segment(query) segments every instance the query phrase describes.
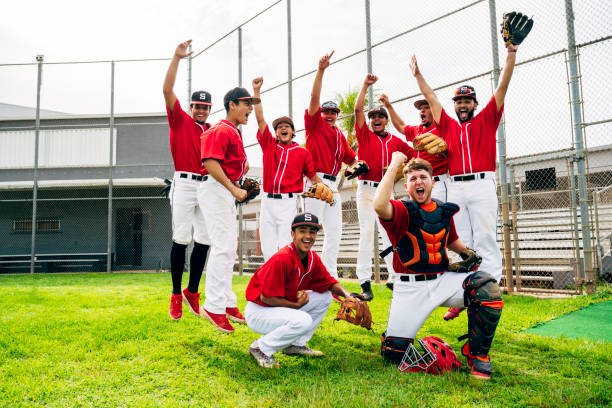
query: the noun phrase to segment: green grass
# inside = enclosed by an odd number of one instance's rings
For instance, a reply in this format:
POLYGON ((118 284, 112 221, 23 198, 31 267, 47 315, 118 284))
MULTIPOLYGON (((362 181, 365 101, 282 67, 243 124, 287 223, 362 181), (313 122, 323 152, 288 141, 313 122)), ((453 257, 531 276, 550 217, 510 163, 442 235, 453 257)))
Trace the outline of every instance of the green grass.
MULTIPOLYGON (((505 296, 505 306, 491 354, 496 373, 488 383, 468 378, 467 370, 442 376, 400 373, 395 366, 384 363, 379 354, 380 334, 384 330, 391 293, 381 285, 374 288, 375 300, 371 303, 376 334, 332 319, 338 307, 334 304, 309 345, 325 352, 325 357, 317 359, 279 355, 280 369, 266 370, 257 366, 248 354, 248 346, 258 335, 241 325, 232 336, 218 332, 207 322, 188 313, 178 322, 171 321, 168 315, 170 280, 169 274, 80 274, 66 275, 0 276, 0 406, 48 406, 52 407, 101 406, 168 406, 323 407, 344 406, 348 407, 565 406, 609 406, 612 402, 612 344, 585 340, 555 339, 524 333, 524 329, 593 303, 612 299, 612 290, 604 288, 592 296, 563 299, 540 299, 518 296, 505 296)), ((436 335, 445 339, 457 350, 461 347, 456 337, 466 332, 466 314, 451 322, 442 321, 443 309, 438 308, 426 322, 418 336, 436 335)), ((245 303, 243 293, 249 279, 245 277, 234 277, 234 285, 242 309, 245 303)), ((346 283, 348 290, 357 290, 357 283, 346 283)))

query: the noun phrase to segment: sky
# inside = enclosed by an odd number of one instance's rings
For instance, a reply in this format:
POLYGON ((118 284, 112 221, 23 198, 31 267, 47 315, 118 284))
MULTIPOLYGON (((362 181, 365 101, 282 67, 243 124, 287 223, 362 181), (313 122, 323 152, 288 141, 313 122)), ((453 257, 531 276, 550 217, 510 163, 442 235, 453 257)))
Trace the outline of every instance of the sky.
MULTIPOLYGON (((124 1, 89 2, 66 0, 47 1, 34 0, 27 2, 12 2, 2 5, 5 17, 0 30, 0 102, 29 106, 36 104, 36 66, 1 66, 13 63, 32 63, 37 54, 44 54, 46 62, 93 61, 151 58, 170 58, 179 42, 192 38, 194 51, 199 52, 275 1, 271 0, 177 1, 124 1)), ((436 91, 445 109, 452 112, 451 94, 456 82, 489 71, 492 65, 488 1, 484 1, 373 48, 373 72, 381 78, 374 88, 379 93, 387 93, 393 102, 419 93, 408 67, 410 56, 416 53, 425 78, 435 87, 453 84, 436 91)), ((517 67, 507 96, 505 124, 509 157, 571 147, 572 135, 564 53, 517 67)), ((315 69, 319 58, 333 49, 335 62, 366 46, 364 1, 355 0, 292 0, 292 70, 294 78, 315 69)), ((107 114, 110 110, 110 63, 44 65, 41 104, 44 109, 80 114, 107 114)), ((264 90, 287 81, 287 44, 286 1, 282 1, 242 28, 242 85, 249 89, 252 77, 263 75, 264 90)), ((161 86, 169 61, 119 62, 115 64, 115 113, 163 112, 164 108, 161 86)), ((566 48, 567 42, 564 1, 496 0, 497 22, 505 11, 516 9, 534 17, 534 29, 519 50, 518 62, 566 48)), ((427 3, 411 0, 371 0, 372 40, 374 44, 474 2, 465 0, 443 0, 427 3)), ((222 108, 222 97, 227 90, 238 85, 238 33, 234 32, 193 60, 192 89, 206 89, 212 93, 214 110, 222 108)), ((606 120, 612 117, 609 99, 612 89, 608 65, 612 58, 612 42, 608 40, 583 49, 581 55, 586 122, 606 120)), ((576 43, 611 35, 612 4, 604 0, 574 0, 576 43)), ((324 76, 322 101, 360 86, 367 71, 365 52, 331 65, 324 76)), ((270 124, 275 117, 288 114, 287 85, 263 93, 264 113, 270 124)), ((303 127, 303 113, 308 104, 313 74, 293 82, 293 116, 299 130, 303 127)), ((593 144, 612 143, 612 127, 608 123, 587 128, 587 139, 593 144)), ((187 62, 182 60, 174 89, 182 103, 187 99, 187 62)), ((490 76, 471 79, 484 105, 492 93, 490 76)), ((418 123, 411 97, 395 106, 407 123, 418 123)), ((253 116, 244 130, 246 144, 255 143, 256 124, 253 116)), ((262 154, 257 146, 246 150, 252 165, 260 164, 262 154)), ((505 55, 500 36, 496 35, 500 66, 504 63, 505 55)), ((210 116, 213 123, 222 118, 222 112, 210 116)), ((303 131, 296 140, 303 143, 303 131)))

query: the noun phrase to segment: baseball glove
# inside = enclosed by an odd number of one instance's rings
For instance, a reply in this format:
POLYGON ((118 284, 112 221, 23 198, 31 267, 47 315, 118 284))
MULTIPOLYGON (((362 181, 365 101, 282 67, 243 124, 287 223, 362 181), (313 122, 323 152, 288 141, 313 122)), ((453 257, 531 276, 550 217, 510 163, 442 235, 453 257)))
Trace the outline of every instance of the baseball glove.
POLYGON ((459 272, 468 273, 476 270, 482 261, 482 257, 480 256, 473 250, 466 246, 459 254, 463 260, 458 262, 453 263, 449 265, 447 270, 453 272, 459 272))
MULTIPOLYGON (((396 182, 404 178, 403 170, 405 165, 403 164, 397 169, 394 180, 396 182)), ((384 167, 383 169, 385 173, 388 169, 388 167, 384 167)))
POLYGON ((171 187, 172 181, 168 179, 164 179, 164 183, 167 184, 159 191, 160 196, 167 198, 168 198, 171 187))
POLYGON ((355 178, 362 174, 369 172, 369 168, 366 162, 362 160, 358 160, 360 161, 357 161, 352 165, 346 168, 344 175, 346 179, 350 180, 355 178))
POLYGON ((368 330, 372 330, 372 316, 368 305, 366 301, 355 299, 357 298, 349 297, 344 299, 338 312, 334 320, 344 320, 352 324, 366 328, 368 330))
POLYGON ((240 202, 236 201, 237 204, 245 204, 259 195, 260 191, 260 186, 256 179, 249 178, 244 178, 240 184, 240 188, 246 190, 247 194, 246 198, 240 202))
POLYGON ((308 190, 303 193, 303 197, 309 197, 319 199, 328 203, 331 205, 335 205, 335 201, 333 198, 333 193, 331 189, 326 185, 322 183, 313 183, 308 190))
POLYGON ((431 133, 426 133, 419 135, 414 139, 416 142, 413 148, 418 151, 425 151, 429 154, 435 154, 443 152, 447 150, 447 145, 445 141, 440 137, 431 133))
POLYGON ((506 47, 511 44, 518 45, 525 39, 531 30, 533 25, 533 20, 519 12, 512 12, 503 14, 503 20, 501 24, 501 33, 506 47))

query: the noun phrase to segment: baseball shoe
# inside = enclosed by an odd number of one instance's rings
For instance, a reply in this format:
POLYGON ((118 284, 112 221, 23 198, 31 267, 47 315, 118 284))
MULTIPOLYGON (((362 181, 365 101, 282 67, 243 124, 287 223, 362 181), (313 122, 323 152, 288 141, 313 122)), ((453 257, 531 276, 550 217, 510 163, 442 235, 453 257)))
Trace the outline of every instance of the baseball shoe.
POLYGON ((226 308, 226 317, 233 322, 242 324, 246 324, 246 322, 245 318, 238 308, 236 307, 232 307, 234 308, 226 308))
POLYGON ((249 352, 257 362, 261 366, 267 368, 272 368, 279 367, 279 365, 276 361, 273 356, 268 356, 263 353, 259 348, 250 347, 249 352))
POLYGON ((450 320, 454 319, 459 316, 459 314, 466 308, 458 308, 450 307, 443 317, 443 319, 447 321, 450 320))
POLYGON ((181 319, 182 315, 182 300, 183 296, 180 294, 172 294, 171 297, 170 307, 169 312, 170 316, 173 320, 177 320, 181 319))
POLYGON ((393 291, 394 283, 390 281, 389 281, 387 282, 386 283, 386 287, 392 291, 393 291))
POLYGON ((473 356, 469 354, 469 346, 467 341, 462 348, 461 353, 465 356, 467 360, 467 364, 470 371, 470 377, 481 380, 489 380, 493 371, 493 368, 489 356, 484 357, 478 356, 473 356))
POLYGON ((371 290, 371 284, 370 280, 365 282, 361 284, 362 291, 361 295, 363 296, 363 300, 367 301, 371 301, 372 300, 374 296, 371 290))
POLYGON ((343 301, 343 299, 339 296, 335 294, 332 293, 333 302, 334 301, 338 303, 342 303, 343 301))
POLYGON ((282 350, 283 354, 290 355, 301 355, 315 357, 323 356, 323 352, 316 350, 311 349, 306 346, 300 346, 292 345, 282 350))
POLYGON ((233 327, 229 322, 225 314, 216 314, 208 312, 203 305, 200 309, 200 315, 204 318, 211 322, 219 331, 226 333, 232 333, 235 331, 233 327))
POLYGON ((194 314, 198 316, 200 316, 199 312, 200 308, 199 303, 200 293, 192 293, 188 291, 188 288, 186 288, 182 291, 183 295, 183 301, 188 307, 190 311, 194 314))

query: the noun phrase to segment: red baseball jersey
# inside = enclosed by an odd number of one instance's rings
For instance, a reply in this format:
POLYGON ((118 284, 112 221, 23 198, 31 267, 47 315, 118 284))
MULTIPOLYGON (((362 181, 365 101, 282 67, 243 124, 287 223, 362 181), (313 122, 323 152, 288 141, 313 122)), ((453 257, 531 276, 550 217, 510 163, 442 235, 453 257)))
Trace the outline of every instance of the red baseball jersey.
POLYGON ((257 139, 263 151, 263 191, 267 193, 301 193, 303 190, 303 179, 304 175, 310 178, 315 176, 315 172, 311 154, 308 150, 302 147, 298 143, 292 142, 289 146, 279 142, 272 134, 267 126, 263 134, 258 130, 257 135, 257 139))
POLYGON ((321 108, 311 117, 306 109, 305 115, 306 147, 311 153, 314 161, 315 171, 336 176, 339 172, 343 162, 349 164, 355 159, 356 155, 354 151, 349 147, 345 137, 340 129, 336 126, 329 125, 321 116, 321 108))
POLYGON ((399 138, 387 132, 384 138, 371 131, 365 122, 363 127, 359 127, 355 122, 356 137, 358 142, 358 150, 357 155, 360 160, 364 160, 368 164, 369 170, 366 174, 359 175, 359 180, 368 180, 376 182, 380 182, 384 174, 383 168, 389 165, 393 152, 398 151, 402 152, 410 159, 415 156, 414 151, 408 144, 399 138))
POLYGON ((188 114, 182 109, 177 98, 172 111, 166 106, 168 120, 170 131, 170 145, 175 171, 181 171, 201 174, 206 175, 207 171, 202 164, 200 157, 200 135, 211 127, 209 124, 202 125, 198 123, 188 114))
POLYGON ((308 252, 307 268, 305 268, 292 242, 280 250, 275 254, 255 272, 250 280, 246 290, 246 299, 263 306, 270 306, 260 301, 260 295, 267 297, 281 297, 293 302, 297 301, 297 291, 310 290, 322 293, 326 291, 337 282, 328 272, 317 254, 312 250, 308 252))
MULTIPOLYGON (((390 240, 391 244, 395 247, 404 236, 408 230, 410 219, 408 211, 402 202, 398 200, 389 200, 393 206, 394 212, 392 219, 387 221, 379 218, 382 226, 386 231, 390 240)), ((411 273, 408 269, 401 261, 397 252, 393 252, 393 267, 396 273, 411 273)), ((450 228, 447 239, 447 245, 452 243, 458 239, 455 227, 454 221, 451 217, 450 228)), ((429 204, 421 205, 421 208, 429 212, 433 211, 437 208, 437 204, 433 200, 429 204)))
POLYGON ((438 125, 439 134, 448 143, 448 152, 449 172, 450 176, 496 170, 496 132, 503 113, 503 104, 498 113, 494 95, 484 109, 467 122, 461 123, 449 116, 443 108, 438 125))
MULTIPOLYGON (((433 155, 423 151, 415 151, 415 157, 424 159, 432 165, 433 171, 433 176, 437 176, 446 173, 448 169, 448 164, 447 153, 441 153, 433 155)), ((434 124, 428 128, 424 128, 423 125, 414 126, 408 125, 404 129, 404 133, 408 141, 413 141, 415 137, 424 133, 431 133, 436 135, 440 135, 437 128, 434 124)))
POLYGON ((212 159, 218 160, 227 177, 232 181, 236 181, 242 178, 245 169, 247 158, 243 144, 243 140, 240 131, 232 124, 226 120, 222 120, 201 135, 201 160, 212 159))

